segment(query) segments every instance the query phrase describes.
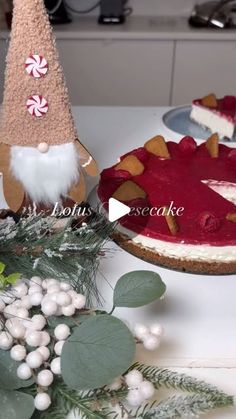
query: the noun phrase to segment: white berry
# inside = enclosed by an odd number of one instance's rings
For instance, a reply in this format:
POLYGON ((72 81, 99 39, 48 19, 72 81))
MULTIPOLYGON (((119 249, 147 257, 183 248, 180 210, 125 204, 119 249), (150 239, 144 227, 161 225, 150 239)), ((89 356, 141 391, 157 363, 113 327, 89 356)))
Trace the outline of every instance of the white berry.
POLYGON ((145 399, 149 399, 153 397, 155 393, 155 389, 154 385, 150 382, 146 380, 145 380, 140 384, 139 389, 141 393, 145 399))
POLYGON ((36 276, 35 276, 31 278, 30 283, 33 285, 37 285, 42 286, 42 279, 40 277, 36 276))
POLYGON ((11 304, 9 305, 7 305, 4 309, 3 313, 4 313, 5 318, 9 319, 13 317, 16 317, 17 315, 18 310, 17 307, 11 304))
POLYGON ((17 316, 21 319, 27 319, 29 315, 29 313, 27 309, 25 308, 18 308, 17 311, 17 316))
POLYGON ((46 320, 44 316, 40 314, 36 314, 38 315, 34 315, 31 320, 33 324, 33 329, 36 330, 41 331, 46 325, 46 320))
POLYGON ((40 352, 38 351, 33 351, 29 353, 26 358, 26 362, 29 367, 33 369, 37 369, 38 368, 42 365, 43 361, 43 358, 40 352))
POLYGON ((41 338, 41 332, 36 331, 29 329, 26 335, 26 342, 29 346, 36 347, 41 346, 42 341, 41 338))
POLYGON ((5 308, 5 304, 3 300, 1 298, 0 301, 0 312, 3 312, 5 308))
POLYGON ((76 296, 77 298, 78 293, 77 295, 76 291, 71 289, 71 290, 68 291, 68 293, 71 297, 73 300, 76 296))
POLYGON ((46 393, 38 393, 35 398, 34 401, 35 408, 40 411, 44 411, 48 409, 49 408, 51 404, 51 400, 50 396, 46 393))
POLYGON ((60 288, 59 285, 52 285, 48 287, 47 290, 47 294, 58 294, 60 292, 60 288))
POLYGON ((31 305, 30 297, 31 296, 28 295, 24 296, 21 300, 21 304, 22 308, 24 308, 28 310, 32 308, 32 303, 31 305))
POLYGON ((73 298, 73 303, 76 309, 81 309, 85 307, 86 302, 86 298, 85 296, 81 294, 77 294, 76 297, 73 298))
POLYGON ((35 350, 40 353, 42 356, 44 361, 47 361, 49 359, 50 355, 50 350, 45 346, 41 346, 35 350))
POLYGON ((128 393, 126 399, 128 403, 131 407, 136 407, 140 406, 143 402, 144 401, 144 397, 143 396, 139 390, 140 389, 130 389, 128 393))
POLYGON ((28 289, 27 285, 23 283, 20 283, 15 286, 14 285, 13 291, 14 295, 18 298, 21 298, 27 295, 28 291, 28 289))
POLYGON ((71 304, 72 300, 70 295, 67 293, 63 291, 61 291, 57 296, 57 302, 60 306, 64 306, 65 307, 71 304))
POLYGON ((164 328, 159 324, 158 323, 156 324, 151 325, 149 329, 151 334, 155 335, 155 336, 159 337, 163 336, 164 332, 164 328))
POLYGON ((43 332, 40 332, 40 346, 48 346, 51 340, 49 333, 45 331, 41 331, 43 332))
POLYGON ((62 314, 67 317, 72 317, 75 313, 76 310, 73 304, 69 305, 65 307, 62 307, 62 314))
POLYGON ((54 359, 53 359, 50 365, 51 369, 52 372, 56 375, 60 375, 61 373, 61 359, 62 358, 58 357, 54 359))
POLYGON ((69 283, 65 282, 61 282, 60 285, 60 289, 63 291, 67 291, 71 290, 71 285, 69 283))
POLYGON ((157 349, 159 347, 160 343, 160 338, 157 337, 157 336, 150 334, 146 336, 143 341, 143 344, 146 349, 151 351, 157 349))
POLYGON ((48 278, 47 280, 46 278, 47 288, 54 285, 59 285, 59 281, 55 280, 57 279, 52 278, 48 278))
POLYGON ((65 343, 65 340, 61 340, 57 342, 54 347, 54 352, 57 354, 55 355, 61 356, 62 350, 65 343))
POLYGON ((4 331, 0 333, 0 349, 4 350, 8 350, 12 347, 13 343, 13 339, 10 333, 4 331))
POLYGON ((34 306, 38 306, 40 305, 43 298, 43 294, 40 292, 36 292, 30 295, 30 301, 33 307, 34 306))
POLYGON ((37 377, 37 383, 41 386, 45 387, 49 387, 52 384, 53 380, 53 375, 51 371, 49 370, 44 370, 40 371, 37 377))
POLYGON ((47 288, 47 282, 48 281, 44 280, 42 282, 42 287, 45 291, 47 288))
POLYGON ((32 287, 31 285, 28 291, 28 295, 31 295, 35 293, 42 293, 42 288, 38 285, 33 285, 32 287))
POLYGON ((18 339, 23 339, 25 335, 25 328, 22 323, 21 323, 19 319, 10 319, 5 323, 9 322, 7 325, 9 331, 13 338, 18 339))
POLYGON ((27 363, 22 363, 17 369, 17 375, 20 379, 25 380, 27 380, 32 377, 32 373, 31 369, 27 363))
POLYGON ((43 301, 42 306, 42 312, 47 316, 51 316, 56 314, 58 306, 57 306, 56 302, 49 300, 45 301, 43 301))
POLYGON ((61 340, 66 340, 70 334, 70 328, 65 324, 60 324, 55 328, 54 332, 54 336, 55 334, 56 339, 61 340))
POLYGON ((26 356, 26 348, 22 345, 16 345, 11 348, 10 355, 12 359, 19 362, 24 360, 26 356))
POLYGON ((15 299, 16 298, 11 295, 6 293, 2 293, 0 296, 4 303, 7 304, 12 304, 12 301, 13 303, 15 299))
POLYGON ((137 338, 142 340, 149 332, 148 327, 144 326, 146 325, 140 324, 136 324, 134 327, 134 333, 137 338))
POLYGON ((143 376, 141 372, 137 370, 133 369, 135 370, 130 371, 125 377, 125 379, 126 383, 129 388, 134 388, 138 387, 143 380, 143 376))

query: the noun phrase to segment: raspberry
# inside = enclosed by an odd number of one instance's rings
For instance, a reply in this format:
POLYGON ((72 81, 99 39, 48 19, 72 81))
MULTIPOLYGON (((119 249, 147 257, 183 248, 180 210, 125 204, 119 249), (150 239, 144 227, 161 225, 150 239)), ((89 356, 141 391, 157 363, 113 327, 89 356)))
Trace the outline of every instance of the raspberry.
POLYGON ((236 162, 236 149, 234 149, 230 151, 228 155, 228 156, 232 161, 236 162))
POLYGON ((197 148, 197 144, 195 140, 192 137, 188 136, 184 136, 179 143, 179 148, 182 153, 187 155, 191 154, 195 152, 197 148))
POLYGON ((236 107, 236 97, 234 96, 228 96, 230 95, 223 97, 223 105, 225 109, 230 110, 231 110, 231 109, 236 107))
POLYGON ((209 212, 202 212, 198 217, 198 223, 203 231, 208 232, 214 232, 218 230, 220 226, 220 220, 213 214, 209 212))

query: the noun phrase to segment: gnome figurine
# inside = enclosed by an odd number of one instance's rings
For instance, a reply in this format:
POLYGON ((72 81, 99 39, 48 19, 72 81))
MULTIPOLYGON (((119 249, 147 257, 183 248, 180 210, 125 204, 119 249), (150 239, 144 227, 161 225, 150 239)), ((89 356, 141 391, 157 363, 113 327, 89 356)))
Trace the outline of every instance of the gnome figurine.
POLYGON ((83 173, 83 168, 90 176, 96 176, 98 173, 95 161, 79 141, 72 115, 63 73, 59 63, 58 54, 48 17, 44 4, 44 0, 14 0, 14 6, 11 39, 7 59, 3 105, 0 126, 0 171, 3 177, 3 190, 6 201, 10 209, 16 211, 22 206, 23 202, 30 202, 34 207, 42 205, 50 207, 69 199, 75 202, 81 202, 85 197, 85 183, 83 173))

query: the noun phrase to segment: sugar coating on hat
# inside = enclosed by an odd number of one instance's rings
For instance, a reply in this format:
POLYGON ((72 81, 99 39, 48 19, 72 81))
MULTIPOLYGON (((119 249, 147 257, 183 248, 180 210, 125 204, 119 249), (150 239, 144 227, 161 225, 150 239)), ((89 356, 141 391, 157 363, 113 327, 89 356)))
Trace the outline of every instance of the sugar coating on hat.
POLYGON ((12 145, 38 146, 41 142, 46 142, 50 145, 58 145, 74 141, 78 138, 71 111, 68 94, 54 39, 43 0, 14 0, 14 8, 11 37, 7 60, 4 94, 0 132, 0 142, 12 145), (26 70, 26 63, 30 56, 39 56, 45 59, 48 67, 43 77, 31 77, 26 70), (35 117, 35 113, 29 112, 26 104, 29 99, 35 95, 46 99, 48 106, 47 112, 41 117, 35 117))

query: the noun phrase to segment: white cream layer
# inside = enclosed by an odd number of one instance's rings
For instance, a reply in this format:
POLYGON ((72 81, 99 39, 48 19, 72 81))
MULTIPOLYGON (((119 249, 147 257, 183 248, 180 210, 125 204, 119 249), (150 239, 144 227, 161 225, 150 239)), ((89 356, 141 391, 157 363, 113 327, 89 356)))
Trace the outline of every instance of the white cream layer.
POLYGON ((192 260, 210 262, 216 262, 227 263, 236 261, 236 246, 213 246, 205 244, 201 245, 197 245, 185 244, 184 242, 178 243, 174 243, 151 238, 140 234, 138 235, 120 225, 116 228, 123 234, 129 237, 132 242, 142 246, 159 254, 168 257, 192 261, 192 260))
POLYGON ((192 109, 190 114, 190 118, 194 121, 205 127, 209 128, 213 133, 216 132, 218 133, 220 137, 226 137, 230 139, 233 137, 235 127, 234 123, 229 121, 225 118, 220 116, 216 113, 210 110, 203 108, 203 107, 192 104, 192 109))
MULTIPOLYGON (((185 244, 184 242, 176 243, 155 239, 142 235, 138 235, 120 225, 119 224, 118 229, 121 233, 126 235, 135 243, 147 248, 164 256, 178 259, 203 261, 208 262, 231 262, 236 261, 236 246, 213 246, 205 244, 197 245, 185 244)), ((202 182, 226 199, 235 204, 236 202, 236 184, 223 181, 210 180, 203 180, 202 182)))

